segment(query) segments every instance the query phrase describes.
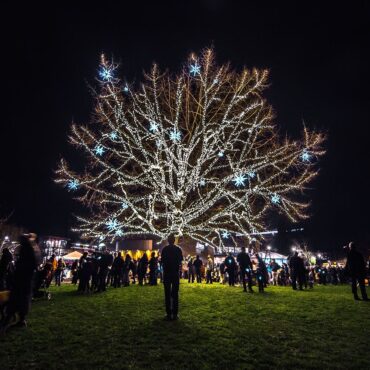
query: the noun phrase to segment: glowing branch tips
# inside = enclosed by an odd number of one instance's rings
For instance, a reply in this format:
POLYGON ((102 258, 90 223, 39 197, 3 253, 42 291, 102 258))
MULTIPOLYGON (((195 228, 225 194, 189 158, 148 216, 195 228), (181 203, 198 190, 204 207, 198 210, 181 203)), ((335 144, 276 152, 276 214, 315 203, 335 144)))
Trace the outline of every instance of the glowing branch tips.
POLYGON ((216 65, 213 50, 204 50, 199 58, 193 54, 178 75, 161 72, 156 64, 138 86, 126 82, 124 75, 119 79, 116 65, 102 57, 98 78, 99 84, 92 122, 87 125, 73 125, 70 137, 72 144, 83 151, 87 159, 83 172, 74 171, 64 159, 60 162, 56 181, 71 191, 78 190, 78 199, 90 210, 89 217, 78 217, 79 224, 75 229, 88 237, 113 241, 117 238, 144 238, 154 236, 161 240, 173 233, 213 246, 222 248, 225 242, 234 243, 236 233, 250 239, 252 234, 264 230, 268 209, 287 217, 293 222, 306 217, 308 202, 303 196, 303 191, 316 174, 317 160, 322 154, 323 135, 303 127, 302 140, 292 140, 278 134, 279 130, 273 122, 273 111, 264 98, 264 90, 268 83, 268 71, 258 69, 235 71, 228 65, 216 65))

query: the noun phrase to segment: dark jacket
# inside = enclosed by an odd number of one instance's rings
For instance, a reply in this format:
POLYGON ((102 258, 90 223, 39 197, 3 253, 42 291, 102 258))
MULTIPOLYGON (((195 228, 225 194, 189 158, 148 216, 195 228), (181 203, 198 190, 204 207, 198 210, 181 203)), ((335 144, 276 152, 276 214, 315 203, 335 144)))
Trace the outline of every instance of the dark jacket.
POLYGON ((237 255, 237 262, 238 262, 241 269, 249 268, 252 269, 252 264, 249 256, 246 252, 242 252, 237 255))
POLYGON ((183 259, 182 250, 178 246, 174 245, 169 245, 165 247, 162 249, 161 259, 163 267, 164 277, 173 276, 173 277, 178 276, 179 276, 180 267, 183 259))
POLYGON ((359 276, 364 277, 366 274, 366 265, 363 257, 361 253, 356 250, 350 250, 348 254, 346 266, 346 268, 348 272, 351 276, 359 276))

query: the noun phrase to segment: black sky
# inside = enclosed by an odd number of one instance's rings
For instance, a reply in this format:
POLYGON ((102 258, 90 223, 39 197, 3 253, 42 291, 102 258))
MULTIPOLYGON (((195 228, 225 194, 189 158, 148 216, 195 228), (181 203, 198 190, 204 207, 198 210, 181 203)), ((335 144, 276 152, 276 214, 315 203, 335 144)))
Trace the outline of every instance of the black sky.
POLYGON ((370 207, 370 131, 369 127, 370 99, 369 85, 370 49, 370 3, 366 1, 329 2, 297 1, 277 1, 265 2, 213 0, 183 1, 122 1, 79 4, 54 1, 50 6, 15 3, 3 5, 2 41, 3 61, 1 84, 5 96, 1 129, 0 159, 1 163, 0 204, 3 213, 14 212, 10 221, 44 234, 66 235, 73 221, 71 214, 80 208, 70 198, 70 194, 52 182, 53 172, 61 156, 74 160, 78 158, 67 142, 67 135, 72 120, 86 124, 94 107, 86 84, 94 83, 101 51, 121 61, 121 74, 129 80, 140 80, 143 69, 148 69, 153 61, 176 72, 191 51, 199 52, 202 48, 213 45, 219 62, 231 61, 234 67, 268 67, 271 71, 271 85, 266 94, 276 112, 276 121, 283 131, 295 135, 301 131, 303 119, 308 127, 321 129, 328 133, 327 153, 320 165, 321 173, 313 185, 311 219, 303 224, 313 245, 320 249, 339 247, 354 238, 370 241, 369 211, 370 207))

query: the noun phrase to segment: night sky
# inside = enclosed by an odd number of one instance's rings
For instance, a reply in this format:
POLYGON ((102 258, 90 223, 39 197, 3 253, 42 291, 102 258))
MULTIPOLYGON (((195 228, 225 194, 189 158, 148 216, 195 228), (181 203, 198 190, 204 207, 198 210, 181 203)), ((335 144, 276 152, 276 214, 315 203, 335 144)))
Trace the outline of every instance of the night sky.
POLYGON ((370 3, 365 1, 329 2, 264 2, 213 0, 184 1, 176 0, 170 5, 163 1, 107 2, 78 6, 74 3, 58 2, 48 5, 3 5, 2 41, 3 63, 1 83, 5 99, 1 121, 1 150, 0 209, 2 214, 13 212, 10 222, 24 226, 41 234, 66 235, 73 222, 72 212, 78 212, 80 206, 72 200, 69 192, 53 183, 54 172, 61 156, 75 162, 81 160, 66 139, 71 122, 87 123, 94 104, 87 85, 94 84, 101 52, 121 62, 121 74, 130 81, 140 81, 143 70, 148 70, 154 60, 164 69, 179 70, 190 52, 199 52, 205 47, 214 46, 219 63, 230 61, 235 68, 248 67, 269 68, 271 85, 265 93, 276 113, 276 120, 282 134, 299 135, 303 120, 308 127, 324 130, 328 134, 327 153, 320 163, 321 171, 310 192, 312 200, 311 219, 303 223, 312 246, 323 249, 340 248, 351 239, 370 241, 369 211, 370 207, 370 94, 369 90, 370 44, 370 3))

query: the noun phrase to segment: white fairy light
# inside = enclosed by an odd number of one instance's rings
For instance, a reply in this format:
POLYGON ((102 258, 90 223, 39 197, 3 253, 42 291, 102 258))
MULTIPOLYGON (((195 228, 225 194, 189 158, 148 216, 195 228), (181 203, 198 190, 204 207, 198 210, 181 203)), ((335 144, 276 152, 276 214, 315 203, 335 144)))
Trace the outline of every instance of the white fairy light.
POLYGON ((323 154, 322 145, 325 135, 304 129, 302 142, 279 138, 278 130, 273 121, 273 113, 263 97, 263 91, 267 84, 268 71, 259 70, 235 72, 228 65, 216 66, 213 50, 205 50, 201 58, 191 57, 188 66, 177 77, 161 73, 155 65, 139 89, 123 84, 116 76, 116 66, 103 58, 99 74, 102 80, 93 122, 88 126, 73 125, 70 137, 73 144, 84 150, 90 160, 83 175, 72 171, 64 160, 60 164, 57 181, 72 191, 79 190, 79 198, 91 211, 90 217, 78 217, 79 226, 76 230, 97 240, 102 234, 104 239, 113 241, 116 237, 154 236, 161 240, 173 233, 222 249, 224 239, 234 240, 234 235, 242 235, 250 239, 253 232, 259 232, 264 229, 267 210, 276 209, 292 221, 306 217, 305 209, 308 204, 300 198, 301 192, 316 174, 314 167, 302 163, 313 157, 318 158, 323 154), (310 157, 303 157, 305 150, 310 157))

